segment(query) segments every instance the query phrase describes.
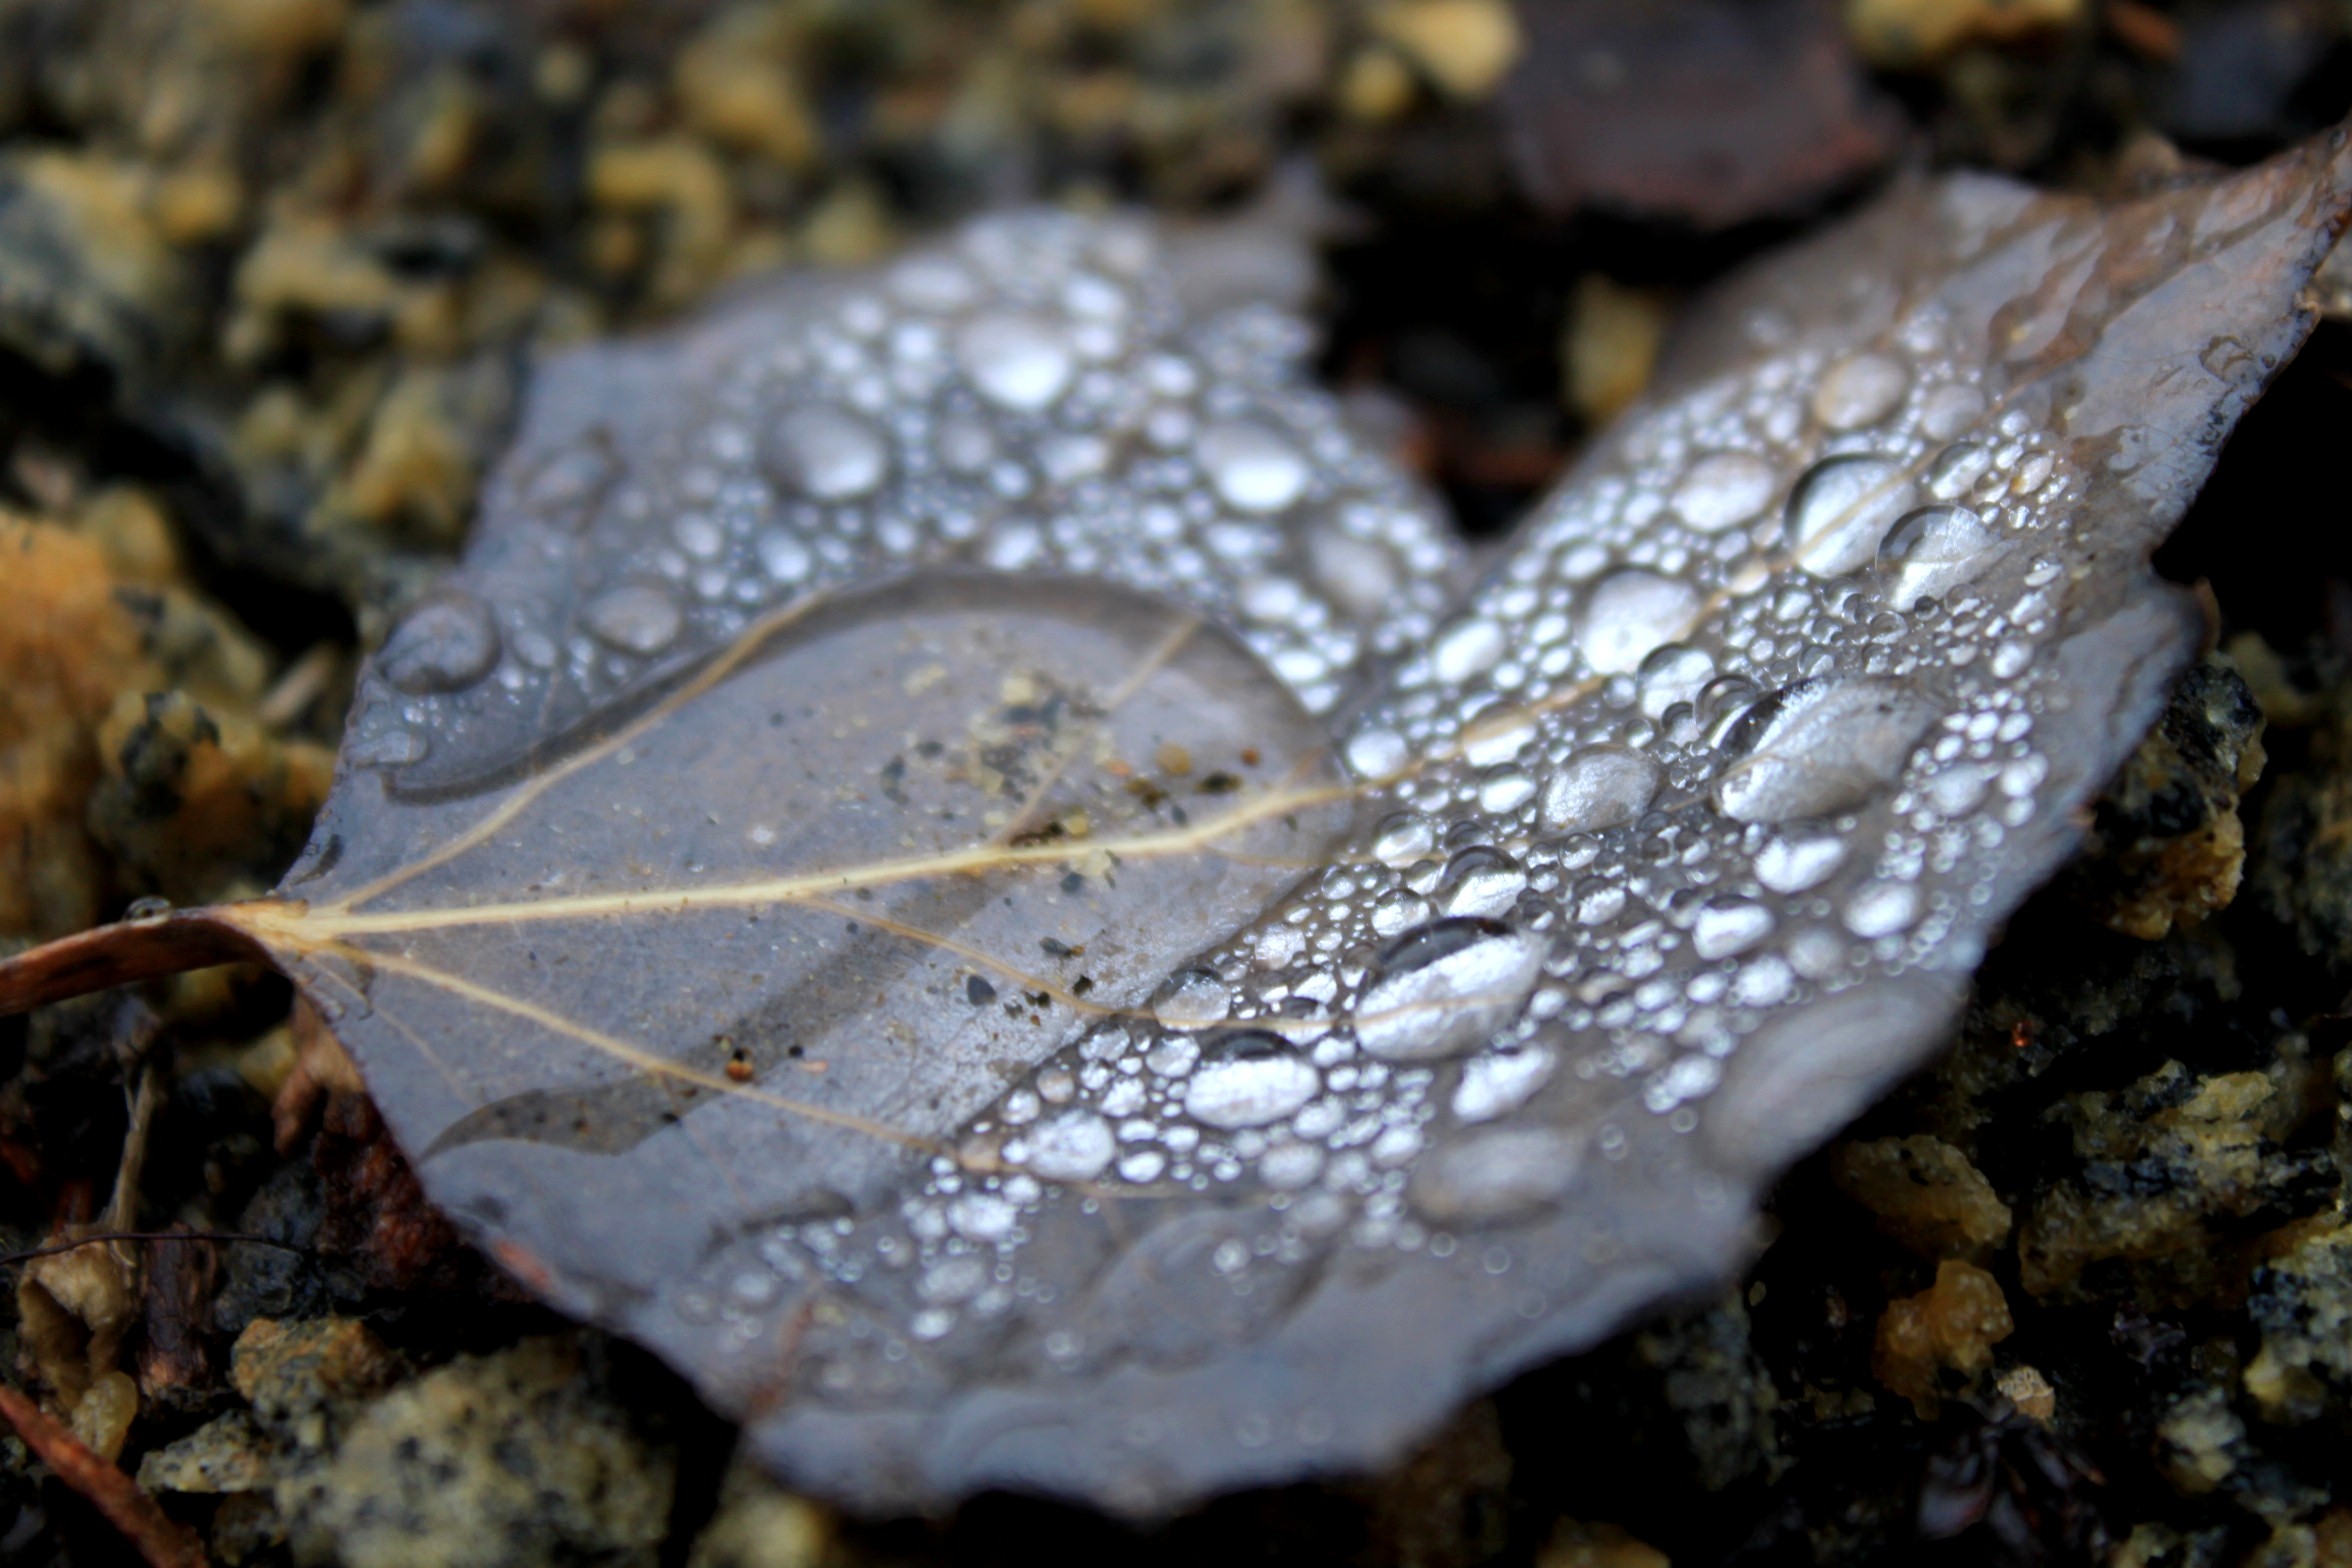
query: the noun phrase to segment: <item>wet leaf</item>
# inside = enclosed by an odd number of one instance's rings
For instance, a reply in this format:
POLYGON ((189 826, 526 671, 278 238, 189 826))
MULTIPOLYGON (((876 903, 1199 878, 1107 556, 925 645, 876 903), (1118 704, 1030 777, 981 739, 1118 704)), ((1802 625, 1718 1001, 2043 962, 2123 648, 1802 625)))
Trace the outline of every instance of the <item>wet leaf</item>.
POLYGON ((2106 206, 1971 177, 1915 186, 1719 292, 1637 406, 1440 621, 1454 557, 1429 509, 1297 379, 1298 324, 1254 297, 1287 271, 1265 242, 1047 217, 994 220, 876 275, 780 284, 670 338, 580 356, 547 372, 465 567, 376 660, 312 851, 273 900, 116 928, 0 966, 0 1006, 201 956, 262 950, 331 1021, 435 1199, 537 1291, 664 1354, 795 1484, 866 1510, 933 1508, 996 1485, 1159 1514, 1216 1490, 1374 1464, 1399 1454, 1465 1397, 1743 1262, 1759 1188, 1936 1048, 1996 924, 2078 841, 2077 810, 2129 751, 2200 636, 2196 615, 2145 566, 2239 415, 2309 327, 2299 296, 2352 192, 2352 163, 2333 141, 2247 174, 2106 206))

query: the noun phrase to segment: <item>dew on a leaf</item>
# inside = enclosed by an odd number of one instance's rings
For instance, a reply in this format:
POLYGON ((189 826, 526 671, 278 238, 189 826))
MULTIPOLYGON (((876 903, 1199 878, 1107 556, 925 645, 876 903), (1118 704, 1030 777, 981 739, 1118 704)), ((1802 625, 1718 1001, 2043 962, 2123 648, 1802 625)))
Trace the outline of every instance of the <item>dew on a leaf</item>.
POLYGON ((2145 566, 2238 416, 2310 325, 2300 292, 2343 216, 2352 165, 2333 139, 2250 172, 2106 205, 1966 176, 1907 188, 1699 304, 1650 397, 1598 441, 1471 586, 1436 509, 1303 378, 1308 334, 1262 287, 1264 236, 1035 213, 987 218, 873 271, 779 279, 661 337, 575 352, 543 373, 463 566, 363 675, 337 786, 307 856, 271 898, 116 926, 0 963, 0 1006, 230 957, 267 956, 333 1022, 432 1197, 545 1300, 628 1334, 681 1370, 791 1485, 867 1512, 932 1510, 1004 1486, 1158 1516, 1221 1490, 1375 1466, 1408 1452, 1465 1397, 1740 1266, 1762 1187, 1938 1047, 1995 925, 2073 849, 2082 805, 2132 748, 2201 633, 2195 610, 2145 566), (2046 264, 2057 225, 2081 241, 2062 275, 2046 264))

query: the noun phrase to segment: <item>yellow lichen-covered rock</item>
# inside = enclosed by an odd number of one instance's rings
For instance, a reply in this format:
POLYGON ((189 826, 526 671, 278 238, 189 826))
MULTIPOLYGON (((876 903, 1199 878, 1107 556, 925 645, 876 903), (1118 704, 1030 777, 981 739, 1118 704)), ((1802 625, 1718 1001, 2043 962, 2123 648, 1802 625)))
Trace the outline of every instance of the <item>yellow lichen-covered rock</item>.
POLYGON ((1468 100, 1481 97, 1498 85, 1520 56, 1525 43, 1516 17, 1506 0, 1392 0, 1373 11, 1370 21, 1374 32, 1411 60, 1434 84, 1451 96, 1468 100))
POLYGON ((1871 1212, 1880 1230, 1925 1259, 1981 1259, 2008 1237, 2012 1213, 1961 1149, 1930 1135, 1843 1143, 1830 1154, 1830 1172, 1839 1190, 1871 1212))
POLYGON ((755 1469, 739 1461, 729 1469, 715 1516, 696 1539, 688 1561, 689 1568, 814 1568, 826 1560, 835 1540, 832 1519, 822 1508, 788 1491, 755 1469))
POLYGON ((602 213, 652 224, 648 295, 655 304, 675 306, 696 297, 724 275, 735 228, 735 202, 727 170, 707 143, 684 134, 609 141, 592 153, 587 173, 591 204, 602 213))
POLYGON ((2074 26, 2085 14, 2084 0, 1846 0, 1846 32, 1860 54, 1874 66, 1896 69, 1929 65, 1968 43, 2007 43, 2074 26))
POLYGON ((1559 1522, 1537 1559, 1537 1568, 1670 1568, 1667 1555, 1612 1524, 1585 1522, 1571 1519, 1559 1522))
POLYGON ((1601 424, 1634 401, 1649 383, 1663 342, 1669 309, 1666 299, 1655 291, 1627 288, 1596 272, 1579 277, 1572 296, 1564 348, 1567 402, 1588 424, 1601 424))
POLYGON ((2014 1323, 1998 1280, 1984 1270, 1964 1262, 1947 1260, 1939 1265, 1934 1284, 1925 1291, 1890 1302, 1879 1319, 1872 1355, 1873 1374, 1891 1391, 1910 1400, 1923 1419, 1931 1418, 1939 1407, 1942 1373, 1956 1371, 1971 1381, 1992 1365, 1991 1347, 2014 1331, 2014 1323))
POLYGON ((673 68, 673 98, 690 127, 724 147, 757 156, 790 169, 806 169, 822 151, 821 133, 806 100, 795 62, 797 40, 791 15, 780 7, 739 4, 720 13, 680 51, 673 68))
POLYGON ((2302 1238, 2291 1250, 2257 1269, 2248 1305, 2250 1315, 2263 1334, 2261 1346, 2244 1372, 2244 1386, 2268 1421, 2284 1423, 2306 1423, 2330 1411, 2352 1410, 2352 1227, 2332 1225, 2302 1238))

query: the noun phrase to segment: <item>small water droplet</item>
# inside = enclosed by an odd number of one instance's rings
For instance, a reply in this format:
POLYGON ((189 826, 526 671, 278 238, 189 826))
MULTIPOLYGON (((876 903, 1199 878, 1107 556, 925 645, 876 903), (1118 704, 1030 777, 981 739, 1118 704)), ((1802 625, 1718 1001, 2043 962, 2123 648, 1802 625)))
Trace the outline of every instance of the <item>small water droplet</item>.
POLYGON ((1647 716, 1655 719, 1677 704, 1693 702, 1715 674, 1715 662, 1704 650, 1681 643, 1668 643, 1653 651, 1636 672, 1640 710, 1647 716))
POLYGON ((1420 1162, 1407 1189, 1411 1202, 1426 1217, 1444 1224, 1494 1223, 1538 1213, 1559 1202, 1574 1185, 1580 1163, 1578 1144, 1569 1133, 1547 1127, 1505 1127, 1493 1128, 1442 1146, 1420 1162))
POLYGON ((1448 862, 1440 878, 1435 897, 1448 915, 1479 917, 1499 915, 1512 907, 1528 882, 1524 868, 1508 854, 1491 846, 1479 845, 1463 850, 1448 862))
POLYGON ((1544 827, 1555 832, 1594 832, 1635 820, 1648 807, 1662 780, 1662 769, 1655 761, 1639 753, 1616 747, 1595 747, 1576 754, 1555 770, 1543 789, 1539 812, 1544 827))
POLYGON ((1345 744, 1345 758, 1350 770, 1359 778, 1371 780, 1385 779, 1401 774, 1411 758, 1404 739, 1391 730, 1373 728, 1356 733, 1345 744))
POLYGON ((1891 880, 1879 880, 1863 885, 1846 904, 1843 913, 1846 924, 1857 936, 1872 939, 1898 934, 1911 926, 1918 917, 1920 902, 1918 890, 1910 883, 1891 880))
POLYGON ((1842 811, 1863 802, 1898 776, 1913 747, 1937 717, 1936 705, 1905 683, 1889 679, 1833 677, 1799 683, 1761 704, 1742 720, 1725 746, 1739 758, 1717 782, 1717 801, 1726 814, 1740 821, 1775 822, 1842 811))
POLYGON ((1911 372, 1902 361, 1883 353, 1865 352, 1840 361, 1825 370, 1812 402, 1815 418, 1830 431, 1847 431, 1877 423, 1897 411, 1910 384, 1911 372))
POLYGON ((1758 854, 1755 867, 1758 883, 1773 891, 1791 895, 1814 888, 1833 874, 1844 861, 1847 851, 1844 842, 1832 836, 1821 836, 1771 839, 1758 854))
POLYGON ((1430 657, 1432 673, 1438 681, 1449 685, 1458 684, 1483 673, 1497 663, 1508 644, 1501 626, 1493 620, 1477 617, 1453 625, 1441 632, 1432 646, 1430 657))
POLYGON ((1212 1042, 1214 1058, 1197 1069, 1186 1086, 1183 1103, 1188 1116, 1214 1127, 1230 1130, 1264 1126, 1290 1117, 1321 1092, 1321 1074, 1278 1036, 1262 1031, 1236 1031, 1212 1042))
POLYGON ((1276 513, 1290 506, 1306 489, 1312 474, 1305 457, 1288 438, 1257 421, 1226 421, 1208 427, 1199 437, 1199 459, 1214 489, 1227 504, 1240 511, 1260 515, 1276 513))
POLYGON ((1448 917, 1404 934, 1385 949, 1357 1006, 1355 1022, 1359 1042, 1368 1054, 1388 1060, 1418 1061, 1452 1056, 1480 1045, 1515 1016, 1540 977, 1547 945, 1540 935, 1519 931, 1494 920, 1448 917))
POLYGON ((1467 1123, 1491 1120, 1518 1108, 1552 1077, 1557 1065, 1557 1056, 1549 1047, 1533 1046, 1520 1051, 1482 1055, 1465 1064, 1450 1107, 1458 1120, 1467 1123))
POLYGON ((1878 564, 1894 578, 1890 592, 1896 608, 1909 608, 1923 598, 1940 598, 1979 575, 1990 562, 1996 538, 1973 510, 1955 505, 1934 505, 1911 511, 1894 525, 1881 545, 1878 564))
POLYGON ((1376 826, 1371 845, 1373 856, 1388 866, 1402 868, 1433 854, 1437 843, 1436 825, 1428 816, 1415 812, 1398 812, 1384 819, 1376 826))
POLYGON ((1537 736, 1535 717, 1525 709, 1506 708, 1475 720, 1464 730, 1461 743, 1464 756, 1474 765, 1486 766, 1512 760, 1537 736))
POLYGON ((1762 514, 1771 501, 1779 483, 1777 470, 1765 458, 1746 452, 1721 452, 1707 455, 1691 465, 1669 497, 1669 505, 1691 528, 1711 535, 1746 522, 1762 514))
POLYGON ((889 450, 883 434, 867 419, 846 409, 822 404, 794 409, 784 414, 766 432, 761 452, 766 466, 778 483, 817 501, 838 502, 865 496, 880 485, 889 467, 889 450))
POLYGON ((424 735, 414 730, 397 726, 357 738, 348 749, 351 759, 356 765, 374 767, 398 767, 422 761, 430 752, 430 743, 424 735))
POLYGON ((478 682, 494 667, 501 651, 500 635, 489 607, 471 595, 446 591, 426 599, 410 611, 386 641, 378 657, 378 666, 392 685, 402 691, 418 695, 459 690, 478 682))
POLYGON ((1847 455, 1829 458, 1815 465, 1798 483, 1789 500, 1786 515, 1786 541, 1798 565, 1817 576, 1830 577, 1853 571, 1871 561, 1890 526, 1915 503, 1917 488, 1903 464, 1876 455, 1847 455))
POLYGON ((1177 975, 1169 982, 1154 1005, 1155 1016, 1164 1027, 1184 1031, 1202 1030, 1222 1022, 1230 1015, 1232 1000, 1230 988, 1214 972, 1196 969, 1177 975))
POLYGON ((1116 1152, 1116 1139, 1109 1122, 1089 1111, 1071 1110, 1054 1116, 1026 1135, 1029 1152, 1023 1168, 1050 1180, 1077 1182, 1090 1181, 1107 1168, 1116 1152))
POLYGON ((1685 582, 1630 568, 1609 575, 1592 588, 1575 633, 1578 647, 1592 668, 1607 675, 1633 671, 1659 646, 1684 634, 1702 605, 1697 590, 1685 582))
POLYGON ((1489 769, 1481 777, 1478 787, 1478 800, 1481 811, 1497 815, 1513 811, 1535 796, 1538 787, 1534 778, 1523 769, 1507 765, 1489 769))
POLYGON ((1066 335, 1058 325, 1043 318, 1024 314, 990 313, 971 320, 958 333, 955 345, 958 362, 977 390, 988 400, 1013 411, 1036 413, 1057 401, 1071 379, 1075 359, 1066 335))
POLYGON ((682 614, 676 602, 665 590, 647 584, 623 586, 601 595, 586 606, 581 616, 589 632, 602 642, 623 652, 651 656, 672 645, 682 629, 682 614))
POLYGON ((1356 537, 1327 526, 1310 535, 1307 546, 1309 568, 1318 583, 1346 612, 1360 619, 1370 619, 1387 607, 1399 589, 1398 565, 1391 551, 1377 542, 1356 537))
POLYGON ((1699 958, 1712 961, 1747 951, 1772 933, 1776 921, 1769 907, 1743 899, 1721 897, 1710 900, 1700 908, 1691 928, 1693 947, 1699 958))
POLYGON ((1960 442, 1945 448, 1931 463, 1925 477, 1925 486, 1929 494, 1940 500, 1953 501, 1967 494, 1992 467, 1994 455, 1986 446, 1974 442, 1960 442))

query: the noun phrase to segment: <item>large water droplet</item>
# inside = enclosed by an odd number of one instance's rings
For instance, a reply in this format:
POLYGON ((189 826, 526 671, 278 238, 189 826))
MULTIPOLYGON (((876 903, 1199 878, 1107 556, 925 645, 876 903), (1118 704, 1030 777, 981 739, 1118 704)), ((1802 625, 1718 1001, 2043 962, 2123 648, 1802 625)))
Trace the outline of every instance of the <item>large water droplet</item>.
POLYGON ((1434 854, 1437 841, 1436 824, 1428 817, 1418 812, 1398 812, 1384 819, 1376 826, 1371 846, 1373 855, 1385 865, 1402 868, 1434 854))
POLYGON ((1359 1042, 1368 1054, 1390 1060, 1429 1060, 1455 1055, 1484 1043, 1515 1016, 1540 977, 1547 944, 1540 935, 1519 931, 1494 920, 1459 918, 1440 919, 1399 938, 1383 951, 1372 980, 1359 999, 1355 1020, 1359 1042))
POLYGON ((1662 769, 1654 760, 1637 752, 1613 747, 1595 747, 1574 755, 1558 768, 1544 785, 1539 810, 1542 825, 1554 832, 1592 832, 1630 822, 1648 808, 1662 781, 1662 769))
POLYGON ((1948 501, 1957 500, 1969 492, 1993 466, 1993 454, 1986 446, 1972 442, 1960 442, 1946 448, 1930 463, 1925 482, 1928 493, 1938 499, 1948 501))
POLYGON ((1116 1152, 1116 1138, 1109 1122, 1089 1111, 1073 1110, 1058 1114, 1026 1135, 1028 1154, 1023 1167, 1039 1176, 1058 1181, 1083 1182, 1098 1176, 1109 1164, 1116 1152))
POLYGON ((1186 1086, 1183 1103, 1188 1115, 1211 1126, 1229 1130, 1264 1126, 1294 1115, 1321 1091, 1321 1078, 1317 1070, 1280 1037, 1264 1031, 1237 1031, 1214 1042, 1215 1058, 1197 1069, 1186 1086))
POLYGON ((1843 431, 1861 428, 1882 421, 1899 408, 1910 383, 1910 370, 1902 361, 1882 353, 1871 352, 1854 355, 1827 368, 1813 398, 1814 415, 1828 430, 1843 431))
POLYGON ((590 634, 613 648, 639 655, 652 655, 672 645, 684 625, 680 608, 667 591, 650 585, 638 584, 613 589, 587 604, 581 616, 590 634))
POLYGON ((1482 1055, 1465 1064, 1450 1107, 1459 1120, 1469 1123, 1491 1120, 1518 1108, 1551 1077, 1557 1066, 1557 1056, 1550 1048, 1538 1045, 1516 1052, 1482 1055))
POLYGON ((500 655, 501 641, 492 611, 482 601, 468 594, 444 592, 423 601, 407 615, 387 640, 378 656, 378 667, 393 686, 412 695, 454 691, 472 685, 490 672, 500 655))
POLYGON ((1020 412, 1039 412, 1056 401, 1069 383, 1074 363, 1071 345, 1060 326, 1044 318, 1018 314, 991 313, 968 322, 956 336, 956 353, 959 364, 982 396, 999 405, 1020 412))
POLYGON ((1694 701, 1715 674, 1714 660, 1703 650, 1686 644, 1670 643, 1657 648, 1641 665, 1636 678, 1641 712, 1655 719, 1677 704, 1694 701))
POLYGON ((788 411, 767 430, 762 447, 763 462, 778 482, 800 494, 819 501, 844 501, 868 494, 880 485, 888 469, 889 453, 885 437, 870 421, 852 411, 828 405, 815 405, 788 411))
POLYGON ((1778 487, 1778 471, 1764 458, 1745 452, 1720 452, 1702 458, 1692 465, 1670 495, 1669 504, 1692 529, 1713 534, 1743 523, 1763 514, 1778 487))
POLYGON ((1225 502, 1241 512, 1269 514, 1288 508, 1305 490, 1312 474, 1304 456, 1288 438, 1256 421, 1226 421, 1208 427, 1199 438, 1199 459, 1213 487, 1225 502))
POLYGON ((1496 1223, 1540 1213, 1566 1196, 1576 1180, 1580 1162, 1578 1145, 1569 1133, 1544 1127, 1497 1127, 1439 1147, 1418 1164, 1408 1188, 1409 1199, 1425 1217, 1442 1224, 1496 1223))
POLYGON ((1903 464, 1875 455, 1848 455, 1829 458, 1811 468, 1793 490, 1786 512, 1786 541, 1798 565, 1818 576, 1837 576, 1857 569, 1871 561, 1888 529, 1916 500, 1916 487, 1903 464))
POLYGON ((1923 598, 1941 598, 1977 576, 1989 565, 1996 538, 1973 510, 1955 505, 1933 505, 1909 512, 1888 533, 1880 549, 1879 565, 1892 576, 1891 595, 1896 608, 1908 608, 1923 598))
POLYGON ((1866 884, 1848 901, 1843 912, 1846 924, 1857 936, 1872 939, 1898 934, 1911 926, 1918 917, 1920 902, 1918 889, 1906 881, 1880 880, 1866 884))
POLYGON ((1222 1022, 1230 1015, 1232 1002, 1231 989, 1215 973, 1205 970, 1191 970, 1174 977, 1167 985, 1154 1005, 1155 1016, 1164 1027, 1185 1031, 1205 1029, 1222 1022))
POLYGON ((1640 570, 1622 570, 1603 579, 1591 590, 1575 632, 1578 647, 1593 669, 1608 675, 1633 671, 1659 646, 1684 634, 1702 606, 1698 590, 1683 581, 1640 570))
POLYGON ((1792 686, 1757 707, 1736 727, 1726 746, 1738 758, 1717 783, 1717 800, 1725 813, 1741 821, 1774 822, 1838 812, 1860 804, 1896 778, 1917 741, 1938 718, 1937 706, 1902 681, 1876 678, 1825 678, 1792 686))
POLYGON ((1538 787, 1534 778, 1525 770, 1516 766, 1506 765, 1488 769, 1480 777, 1477 794, 1480 809, 1488 814, 1498 815, 1514 811, 1536 795, 1538 787))

